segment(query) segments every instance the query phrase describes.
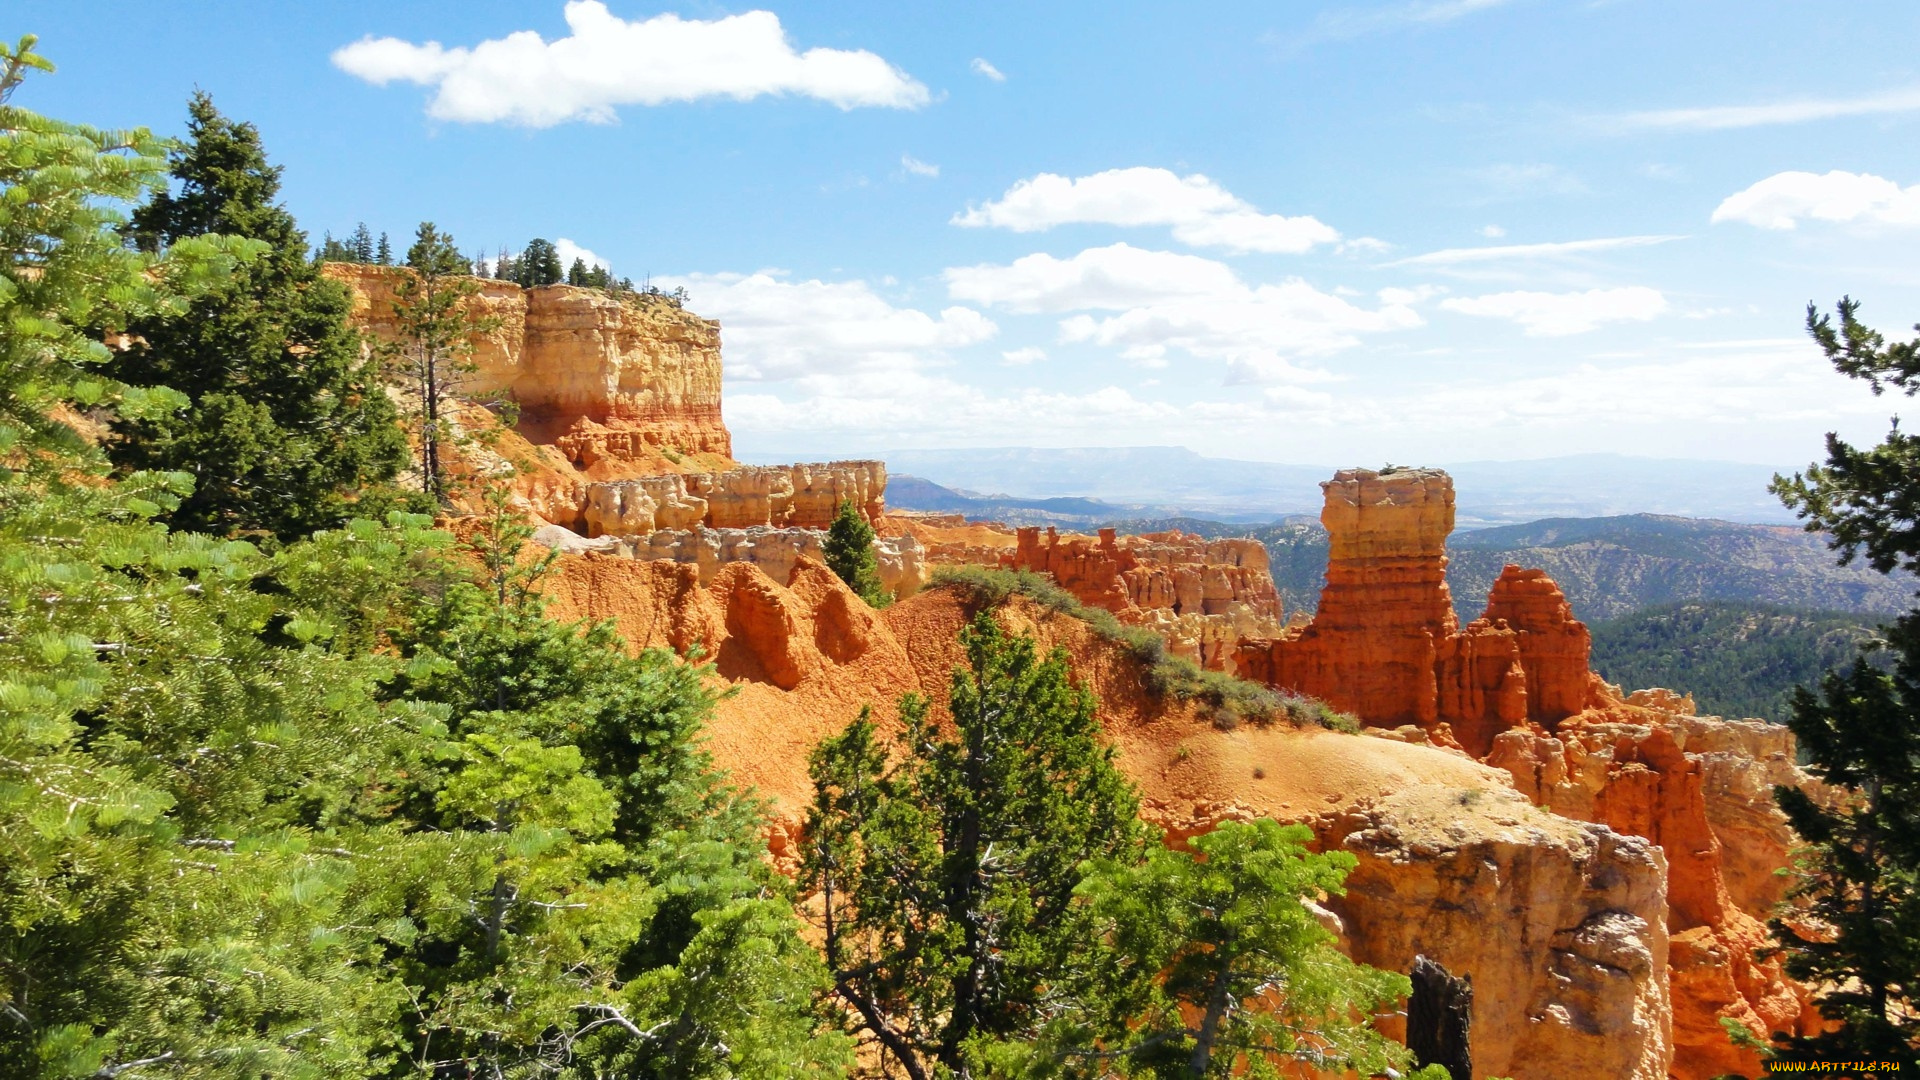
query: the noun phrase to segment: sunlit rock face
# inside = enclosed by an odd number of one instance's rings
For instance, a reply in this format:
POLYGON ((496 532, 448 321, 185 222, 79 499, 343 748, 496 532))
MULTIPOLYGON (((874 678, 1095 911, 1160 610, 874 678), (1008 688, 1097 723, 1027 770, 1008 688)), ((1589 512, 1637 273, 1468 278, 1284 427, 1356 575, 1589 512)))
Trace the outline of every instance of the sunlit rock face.
MULTIPOLYGON (((556 285, 527 289, 502 280, 480 279, 480 290, 469 304, 491 327, 473 340, 472 370, 459 377, 459 388, 475 392, 509 391, 521 409, 519 429, 534 443, 556 445, 577 465, 588 468, 602 458, 634 457, 650 446, 685 454, 705 453, 731 457, 731 441, 721 415, 720 325, 657 298, 614 295, 598 290, 556 285)), ((355 323, 379 340, 391 343, 400 339, 394 304, 398 288, 413 272, 405 268, 329 262, 322 272, 350 287, 355 323)))
POLYGON ((1448 736, 1476 756, 1486 754, 1497 734, 1529 721, 1551 723, 1586 708, 1596 688, 1586 666, 1589 638, 1555 584, 1541 572, 1508 567, 1495 586, 1484 615, 1463 628, 1457 622, 1445 577, 1445 544, 1455 522, 1452 478, 1438 469, 1401 469, 1388 472, 1341 470, 1326 484, 1322 519, 1331 541, 1327 579, 1314 619, 1277 637, 1244 641, 1235 653, 1239 668, 1246 676, 1317 697, 1376 726, 1448 726, 1448 736))

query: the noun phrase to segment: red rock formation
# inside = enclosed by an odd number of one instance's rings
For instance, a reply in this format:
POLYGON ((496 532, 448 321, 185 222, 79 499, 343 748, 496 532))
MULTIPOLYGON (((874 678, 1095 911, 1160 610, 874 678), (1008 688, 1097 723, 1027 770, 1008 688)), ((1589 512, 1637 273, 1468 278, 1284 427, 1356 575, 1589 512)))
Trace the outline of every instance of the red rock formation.
MULTIPOLYGON (((555 445, 584 469, 603 458, 635 458, 650 448, 730 457, 730 436, 722 420, 719 325, 656 298, 555 285, 526 290, 510 282, 481 278, 481 290, 472 303, 495 327, 475 341, 474 370, 462 382, 471 391, 510 390, 522 409, 519 428, 532 442, 555 445)), ((322 272, 351 289, 354 320, 378 340, 397 341, 393 303, 398 286, 412 273, 407 268, 331 263, 322 272)))
MULTIPOLYGON (((1754 813, 1744 784, 1726 785, 1726 775, 1768 771, 1769 766, 1744 746, 1747 725, 1619 704, 1562 722, 1555 737, 1533 729, 1503 732, 1486 762, 1507 769, 1518 788, 1537 804, 1568 817, 1597 822, 1657 842, 1667 855, 1675 1078, 1697 1080, 1729 1073, 1760 1074, 1759 1058, 1730 1044, 1719 1021, 1735 1019, 1757 1032, 1804 1031, 1811 1022, 1807 990, 1785 977, 1777 960, 1756 960, 1755 951, 1766 944, 1767 893, 1746 880, 1755 859, 1787 864, 1784 820, 1764 820, 1754 813), (1745 909, 1728 887, 1728 865, 1740 867, 1745 909), (1757 850, 1729 855, 1722 832, 1757 850), (1731 812, 1715 804, 1738 804, 1731 812)), ((1788 741, 1785 759, 1778 764, 1791 773, 1790 735, 1755 733, 1764 742, 1788 741)))
POLYGON ((1242 674, 1319 698, 1380 727, 1449 725, 1462 746, 1475 755, 1486 754, 1497 734, 1529 719, 1550 724, 1585 707, 1593 689, 1586 663, 1589 638, 1556 586, 1540 572, 1509 567, 1496 585, 1484 617, 1459 629, 1445 580, 1445 541, 1454 523, 1452 481, 1440 470, 1406 469, 1385 473, 1346 469, 1326 483, 1322 519, 1331 539, 1327 580, 1316 615, 1307 626, 1274 638, 1244 641, 1235 654, 1242 674))
MULTIPOLYGON (((1118 538, 1114 529, 1100 529, 1097 538, 1061 534, 1054 528, 1023 527, 1018 530, 1013 551, 995 553, 1000 566, 1047 574, 1084 604, 1113 612, 1130 624, 1151 627, 1167 638, 1171 650, 1217 670, 1227 667, 1239 639, 1280 630, 1281 602, 1270 575, 1265 547, 1253 539, 1208 540, 1175 531, 1118 538)), ((943 562, 947 552, 936 550, 932 557, 943 562)))
POLYGON ((1596 700, 1595 678, 1588 668, 1592 639, 1584 624, 1576 620, 1568 601, 1545 571, 1508 565, 1494 584, 1482 621, 1497 627, 1503 623, 1519 633, 1518 658, 1526 676, 1527 718, 1548 725, 1586 708, 1596 700))

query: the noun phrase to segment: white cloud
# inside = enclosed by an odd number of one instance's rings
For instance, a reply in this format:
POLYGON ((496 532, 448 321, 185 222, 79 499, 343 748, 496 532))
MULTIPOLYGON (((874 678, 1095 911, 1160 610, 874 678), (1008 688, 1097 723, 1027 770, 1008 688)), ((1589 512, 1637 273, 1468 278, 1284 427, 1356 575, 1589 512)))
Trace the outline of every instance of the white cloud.
POLYGON ((758 437, 795 435, 810 439, 824 433, 833 435, 835 445, 990 445, 996 442, 1028 442, 1039 432, 1067 444, 1110 443, 1118 433, 1157 431, 1183 425, 1188 411, 1167 402, 1141 399, 1112 384, 1082 393, 1060 393, 1026 387, 995 393, 939 375, 910 371, 810 377, 793 384, 794 394, 730 393, 727 400, 728 426, 758 437))
POLYGON ((1523 327, 1528 336, 1563 336, 1587 332, 1609 322, 1650 320, 1666 312, 1669 306, 1663 294, 1652 288, 1636 286, 1565 293, 1515 291, 1470 298, 1452 298, 1441 301, 1440 308, 1467 315, 1505 319, 1523 327))
POLYGON ((767 381, 874 371, 898 372, 926 364, 948 350, 991 340, 999 330, 993 322, 972 308, 953 306, 934 314, 893 305, 862 282, 788 281, 770 271, 751 274, 721 273, 654 279, 668 289, 683 284, 693 295, 697 312, 720 321, 729 381, 767 381))
POLYGON ((436 119, 464 122, 509 122, 541 128, 573 120, 613 122, 617 105, 650 105, 722 97, 743 101, 766 95, 798 95, 824 100, 843 109, 862 107, 918 108, 931 100, 926 86, 869 51, 816 48, 796 53, 774 13, 759 10, 712 20, 684 20, 671 13, 631 22, 613 16, 600 0, 569 0, 563 13, 571 34, 548 42, 534 31, 520 31, 467 48, 370 36, 333 52, 332 61, 341 70, 379 86, 400 80, 436 87, 427 112, 436 119))
POLYGON ((997 227, 1019 232, 1043 231, 1064 224, 1102 224, 1122 226, 1172 226, 1174 238, 1189 245, 1219 247, 1238 252, 1300 253, 1340 239, 1340 233, 1313 217, 1263 214, 1201 174, 1181 177, 1166 169, 1133 166, 1075 178, 1046 173, 1016 182, 997 200, 969 208, 951 219, 953 224, 969 227, 997 227))
POLYGON ((1243 289, 1230 267, 1216 261, 1197 256, 1142 249, 1119 243, 1104 247, 1087 249, 1066 260, 1042 253, 1022 257, 1007 265, 991 264, 951 268, 943 273, 953 299, 1025 312, 1060 312, 1091 309, 1121 310, 1178 296, 1201 296, 1243 289))
POLYGON ((908 175, 930 178, 937 178, 940 173, 940 166, 931 164, 919 160, 910 155, 903 154, 901 158, 901 167, 908 175))
POLYGON ((1619 130, 1724 130, 1862 116, 1920 111, 1920 86, 1852 98, 1830 99, 1810 99, 1754 105, 1685 108, 1634 112, 1609 119, 1602 125, 1619 130))
POLYGON ((1401 259, 1383 265, 1392 266, 1432 266, 1494 261, 1509 261, 1523 259, 1551 258, 1588 252, 1657 245, 1685 238, 1677 235, 1642 235, 1559 242, 1446 249, 1401 259))
POLYGON ((562 268, 570 268, 575 259, 580 259, 590 267, 597 266, 611 270, 611 262, 567 238, 561 237, 553 242, 562 268))
POLYGON ((1229 376, 1244 381, 1324 378, 1326 373, 1293 366, 1288 358, 1329 354, 1358 344, 1362 335, 1411 328, 1424 322, 1409 304, 1428 295, 1417 290, 1390 290, 1382 294, 1380 308, 1368 309, 1295 278, 1276 284, 1249 285, 1223 263, 1201 257, 1115 245, 1085 250, 1066 260, 1038 253, 1007 264, 951 268, 945 274, 952 298, 1023 312, 1075 313, 1060 323, 1061 340, 1114 348, 1127 360, 1147 366, 1164 366, 1168 350, 1229 362, 1229 376), (1088 311, 1114 311, 1118 314, 1096 317, 1088 311))
POLYGON ((1023 366, 1032 364, 1047 359, 1047 352, 1039 347, 1030 346, 1002 352, 1002 363, 1009 366, 1023 366))
POLYGON ((1005 82, 1008 77, 984 58, 974 57, 969 66, 972 72, 996 82, 1005 82))
POLYGON ((1490 224, 1483 227, 1480 231, 1483 236, 1493 239, 1498 239, 1504 237, 1507 233, 1506 229, 1496 224, 1490 224))
POLYGON ((1790 170, 1770 176, 1725 199, 1712 214, 1712 222, 1736 221, 1770 229, 1793 229, 1801 219, 1895 225, 1920 225, 1920 184, 1902 189, 1896 182, 1882 177, 1835 170, 1822 174, 1790 170))

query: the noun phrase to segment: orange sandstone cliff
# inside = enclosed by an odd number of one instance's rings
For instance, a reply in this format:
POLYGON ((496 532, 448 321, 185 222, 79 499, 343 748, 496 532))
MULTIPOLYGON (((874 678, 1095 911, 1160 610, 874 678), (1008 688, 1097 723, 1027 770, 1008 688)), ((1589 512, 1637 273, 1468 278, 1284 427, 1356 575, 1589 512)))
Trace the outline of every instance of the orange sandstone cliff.
MULTIPOLYGON (((474 370, 465 381, 473 391, 510 391, 521 407, 521 430, 535 443, 556 445, 576 464, 587 468, 604 458, 637 458, 650 448, 731 458, 731 441, 721 417, 720 326, 658 298, 613 295, 601 290, 556 285, 527 289, 506 281, 479 279, 482 287, 471 303, 494 327, 475 341, 474 370)), ((404 268, 329 262, 322 272, 350 287, 356 323, 379 339, 391 341, 398 337, 394 305, 397 287, 413 273, 404 268)))

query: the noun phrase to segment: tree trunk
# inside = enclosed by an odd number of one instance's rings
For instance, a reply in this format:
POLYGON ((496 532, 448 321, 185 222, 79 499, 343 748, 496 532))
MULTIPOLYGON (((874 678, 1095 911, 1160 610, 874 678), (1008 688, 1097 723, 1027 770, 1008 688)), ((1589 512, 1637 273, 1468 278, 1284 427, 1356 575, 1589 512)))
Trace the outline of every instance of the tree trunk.
POLYGON ((1441 1065, 1454 1080, 1472 1080, 1469 1032, 1472 1001, 1471 977, 1454 977, 1441 965, 1423 956, 1416 956, 1411 973, 1413 990, 1408 1004, 1407 1044, 1419 1066, 1441 1065))
POLYGON ((1224 941, 1215 947, 1222 958, 1217 970, 1200 1026, 1195 1035, 1195 1045, 1189 1060, 1189 1075, 1195 1080, 1204 1078, 1210 1065, 1211 1054, 1218 1036, 1220 1025, 1231 1002, 1231 953, 1228 942, 1224 941))

